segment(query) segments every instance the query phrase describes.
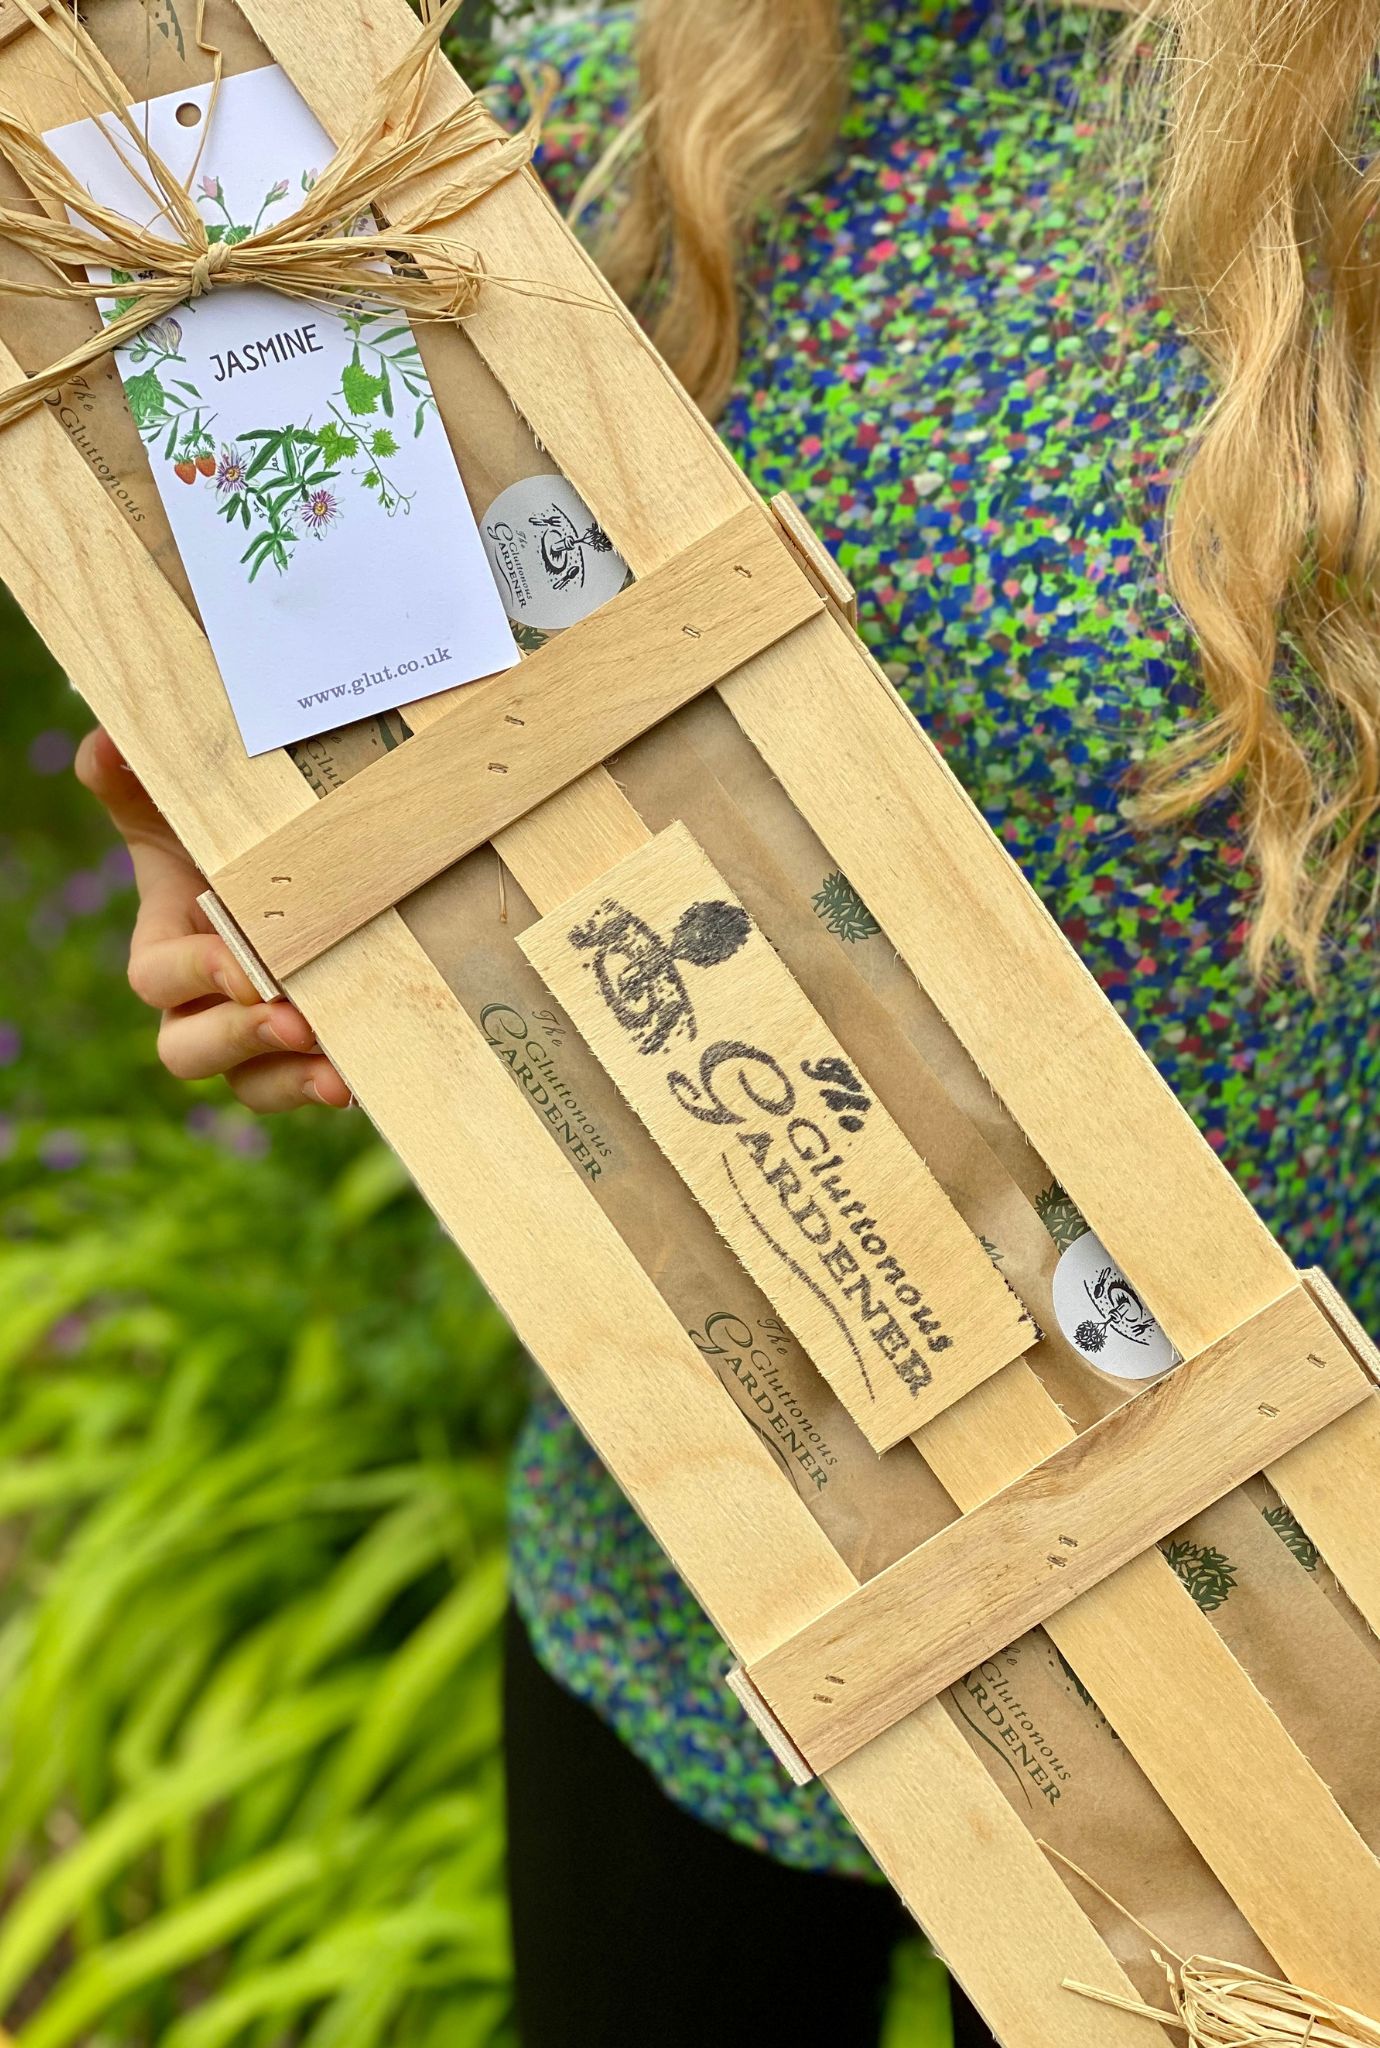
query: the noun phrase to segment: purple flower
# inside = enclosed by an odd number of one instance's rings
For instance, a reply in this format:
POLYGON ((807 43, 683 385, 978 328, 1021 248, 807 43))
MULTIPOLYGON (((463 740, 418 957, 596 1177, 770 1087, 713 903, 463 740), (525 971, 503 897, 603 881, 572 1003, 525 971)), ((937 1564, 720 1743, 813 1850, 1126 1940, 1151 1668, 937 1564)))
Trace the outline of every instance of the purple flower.
POLYGON ((336 497, 327 488, 319 487, 305 497, 299 507, 299 516, 305 528, 319 537, 341 516, 336 497))
POLYGON ((51 728, 37 735, 30 746, 28 758, 30 769, 38 775, 53 775, 64 773, 70 767, 75 751, 75 743, 70 733, 51 728))
POLYGON ((259 1159, 267 1154, 270 1143, 267 1133, 256 1123, 245 1120, 236 1119, 230 1128, 226 1130, 222 1141, 229 1152, 242 1158, 259 1159))
POLYGON ((74 1313, 62 1318, 50 1328, 48 1335, 48 1348, 54 1352, 66 1356, 80 1351, 87 1335, 89 1318, 81 1313, 74 1313))
POLYGON ((107 883, 99 870, 80 870, 71 875, 64 887, 62 894, 63 906, 74 915, 90 915, 104 908, 109 892, 107 883))
POLYGON ((246 472, 245 458, 237 448, 223 445, 216 472, 216 487, 219 494, 230 495, 238 492, 244 488, 246 472))
POLYGON ((17 1027, 7 1022, 0 1022, 0 1067, 12 1066, 18 1058, 22 1047, 22 1037, 17 1027))
POLYGON ((86 1155, 86 1145, 80 1134, 71 1130, 59 1129, 51 1132, 42 1140, 38 1149, 41 1163, 51 1171, 70 1171, 81 1165, 86 1155))
POLYGON ((144 330, 145 339, 154 347, 168 355, 175 355, 180 347, 183 335, 181 324, 169 314, 154 322, 144 330))
POLYGON ((203 174, 200 183, 201 192, 208 199, 216 203, 221 203, 223 198, 221 183, 217 175, 203 174))

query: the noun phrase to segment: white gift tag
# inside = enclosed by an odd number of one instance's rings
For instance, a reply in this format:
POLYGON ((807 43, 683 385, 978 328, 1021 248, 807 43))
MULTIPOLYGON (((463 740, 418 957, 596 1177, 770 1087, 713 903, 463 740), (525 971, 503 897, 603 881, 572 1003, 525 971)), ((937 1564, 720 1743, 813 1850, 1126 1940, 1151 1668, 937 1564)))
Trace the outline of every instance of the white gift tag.
MULTIPOLYGON (((256 754, 506 668, 518 657, 411 328, 403 315, 370 309, 349 317, 253 287, 233 287, 203 297, 149 328, 117 357, 129 401, 247 748, 256 754)), ((229 242, 292 212, 335 148, 278 66, 271 66, 224 80, 193 190, 213 239, 229 242)), ((94 119, 50 132, 49 145, 98 200, 132 218, 152 220, 153 203, 94 119)), ((132 109, 133 118, 177 177, 192 172, 211 98, 209 85, 169 94, 132 109)))
POLYGON ((1114 1377, 1133 1380, 1150 1379, 1176 1365, 1179 1356, 1165 1333, 1099 1239, 1089 1230, 1066 1248, 1057 1264, 1052 1285, 1053 1308, 1062 1333, 1089 1363, 1114 1377))

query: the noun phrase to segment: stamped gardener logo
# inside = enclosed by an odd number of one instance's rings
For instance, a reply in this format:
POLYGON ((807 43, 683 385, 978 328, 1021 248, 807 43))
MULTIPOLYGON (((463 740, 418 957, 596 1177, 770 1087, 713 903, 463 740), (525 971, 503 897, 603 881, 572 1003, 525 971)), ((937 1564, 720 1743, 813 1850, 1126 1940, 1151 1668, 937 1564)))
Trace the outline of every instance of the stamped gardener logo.
MULTIPOLYGON (((390 311, 346 310, 324 341, 317 321, 250 335, 209 355, 210 377, 194 378, 183 346, 198 309, 192 304, 145 329, 120 357, 126 397, 149 454, 167 463, 183 486, 210 489, 228 534, 246 542, 239 559, 251 584, 268 564, 285 575, 302 540, 325 541, 363 494, 389 518, 410 512, 417 493, 405 487, 401 467, 405 444, 420 437, 435 403, 411 326, 390 311), (300 357, 326 357, 340 349, 323 397, 300 417, 227 429, 221 409, 221 390, 300 357)), ((240 219, 219 176, 206 174, 196 193, 214 243, 236 244, 250 237, 290 192, 289 180, 279 177, 240 219)), ((118 297, 105 317, 115 319, 134 302, 118 297)), ((130 283, 129 273, 115 272, 114 285, 130 283)), ((308 190, 316 175, 308 170, 299 181, 308 190)))
POLYGON ((606 899, 589 919, 569 932, 570 946, 589 955, 599 989, 611 1013, 644 1054, 660 1053, 674 1036, 695 1040, 697 1029, 693 1005, 679 966, 683 964, 702 968, 721 963, 742 948, 751 926, 741 907, 727 902, 693 903, 680 917, 669 940, 663 939, 646 921, 614 899, 606 899))
MULTIPOLYGON (((564 936, 593 979, 606 1010, 643 1056, 673 1056, 682 1045, 698 1048, 693 1064, 667 1066, 664 1078, 669 1095, 686 1117, 723 1135, 717 1163, 737 1206, 772 1253, 822 1306, 846 1345, 870 1399, 877 1398, 859 1333, 878 1345, 912 1396, 931 1383, 931 1365, 916 1343, 932 1354, 948 1350, 953 1341, 915 1278, 895 1255, 853 1173, 847 1157, 875 1104, 850 1062, 836 1051, 802 1059, 799 1048, 770 1050, 741 1036, 701 1032, 691 971, 708 974, 738 954, 755 930, 745 909, 729 899, 691 900, 667 937, 621 900, 608 896, 564 936)), ((699 1000, 721 1029, 726 1015, 708 990, 699 1000)))
POLYGON ((1157 1325, 1130 1283, 1114 1264, 1099 1266, 1094 1278, 1083 1283, 1083 1289, 1093 1313, 1078 1325, 1074 1333, 1075 1343, 1086 1353, 1098 1354, 1105 1349, 1109 1332, 1114 1332, 1127 1343, 1143 1348, 1147 1346, 1157 1325))

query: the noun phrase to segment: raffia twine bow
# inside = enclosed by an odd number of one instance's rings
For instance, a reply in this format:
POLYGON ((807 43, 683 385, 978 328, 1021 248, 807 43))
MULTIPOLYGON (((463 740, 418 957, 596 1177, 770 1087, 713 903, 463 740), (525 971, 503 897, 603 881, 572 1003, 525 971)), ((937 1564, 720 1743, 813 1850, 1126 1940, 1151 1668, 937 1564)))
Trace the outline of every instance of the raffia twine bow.
MULTIPOLYGON (((183 183, 160 158, 129 113, 123 84, 73 14, 63 9, 60 28, 28 0, 13 3, 71 62, 75 82, 93 98, 111 146, 152 202, 152 217, 146 226, 94 201, 27 121, 0 107, 0 152, 35 196, 41 211, 0 207, 0 236, 23 248, 51 273, 51 281, 5 282, 5 292, 70 300, 110 298, 112 286, 69 274, 98 268, 123 274, 117 290, 124 310, 62 359, 0 393, 0 429, 36 406, 74 376, 189 300, 232 286, 256 285, 321 306, 386 308, 421 322, 460 321, 472 312, 486 281, 562 299, 574 296, 524 280, 487 274, 480 252, 444 230, 461 212, 532 160, 545 103, 518 134, 508 136, 475 99, 425 124, 421 114, 444 31, 462 0, 424 9, 428 17, 412 47, 376 87, 354 128, 295 212, 237 241, 212 240, 191 193, 202 152, 183 183), (357 230, 378 201, 415 181, 419 199, 390 210, 385 241, 357 230), (406 252, 391 264, 381 260, 385 250, 406 252)), ((202 144, 210 130, 221 81, 220 54, 201 39, 201 0, 197 40, 216 62, 202 144)))
POLYGON ((1164 1970, 1171 2010, 1165 2010, 1066 1978, 1063 1987, 1084 1997, 1185 2033, 1191 2048, 1380 2048, 1380 2024, 1333 2000, 1246 1967, 1203 1956, 1183 1957, 1163 1942, 1077 1864, 1043 1841, 1045 1853, 1075 1874, 1145 1936, 1155 1963, 1164 1970))

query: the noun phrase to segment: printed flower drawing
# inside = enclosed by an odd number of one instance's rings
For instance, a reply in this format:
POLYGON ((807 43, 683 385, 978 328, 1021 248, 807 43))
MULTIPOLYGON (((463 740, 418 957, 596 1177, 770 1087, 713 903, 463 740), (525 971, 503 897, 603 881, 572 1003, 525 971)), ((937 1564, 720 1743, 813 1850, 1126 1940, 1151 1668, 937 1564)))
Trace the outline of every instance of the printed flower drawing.
POLYGON ((322 487, 310 492, 298 508, 298 515, 304 527, 313 534, 319 537, 341 517, 337 500, 328 489, 322 487))
POLYGON ((236 493, 244 488, 246 472, 244 458, 238 448, 223 447, 215 472, 216 486, 218 492, 223 495, 236 493))
MULTIPOLYGON (((406 486, 405 448, 421 436, 436 404, 411 325, 390 311, 358 309, 343 316, 342 356, 333 373, 321 358, 330 381, 323 406, 283 425, 227 427, 185 371, 184 319, 198 310, 191 305, 150 325, 119 355, 126 396, 144 446, 167 463, 183 486, 209 483, 228 531, 245 541, 240 559, 251 585, 266 565, 285 575, 304 536, 325 541, 363 494, 388 518, 410 513, 415 493, 406 486)), ((250 237, 292 191, 291 179, 276 177, 252 212, 238 214, 219 174, 202 173, 196 191, 212 242, 234 245, 250 237)), ((582 546, 608 547, 596 528, 589 533, 553 542, 567 567, 582 546)), ((117 297, 104 317, 114 319, 134 302, 117 297)), ((299 180, 308 190, 318 174, 310 169, 299 180)), ((127 272, 112 275, 114 287, 131 282, 127 272)))

